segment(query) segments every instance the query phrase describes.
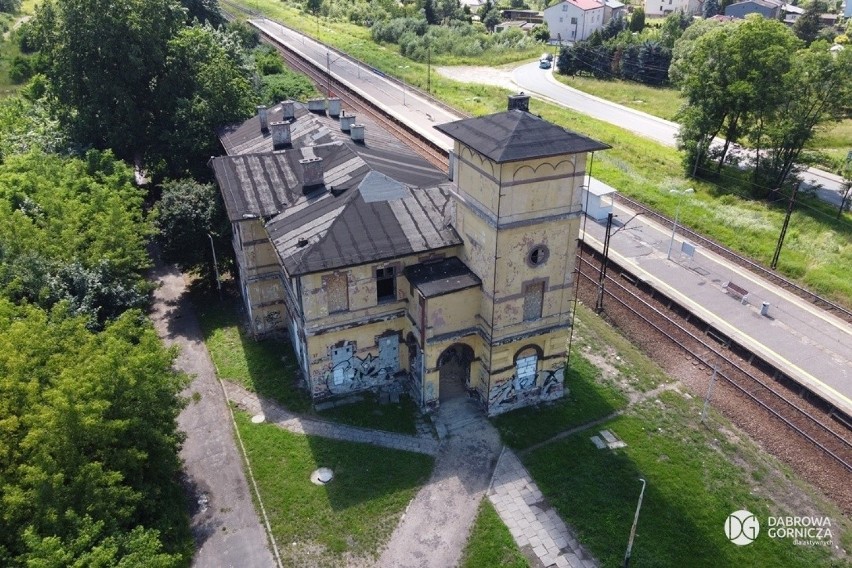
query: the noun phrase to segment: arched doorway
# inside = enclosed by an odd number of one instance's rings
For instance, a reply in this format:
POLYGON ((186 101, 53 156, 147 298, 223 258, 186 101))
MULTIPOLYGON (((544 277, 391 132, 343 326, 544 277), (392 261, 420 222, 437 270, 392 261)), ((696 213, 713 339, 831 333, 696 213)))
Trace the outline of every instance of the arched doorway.
POLYGON ((451 345, 439 357, 437 363, 439 374, 439 401, 443 402, 455 398, 466 395, 470 376, 470 369, 474 356, 473 350, 468 346, 460 343, 451 345))

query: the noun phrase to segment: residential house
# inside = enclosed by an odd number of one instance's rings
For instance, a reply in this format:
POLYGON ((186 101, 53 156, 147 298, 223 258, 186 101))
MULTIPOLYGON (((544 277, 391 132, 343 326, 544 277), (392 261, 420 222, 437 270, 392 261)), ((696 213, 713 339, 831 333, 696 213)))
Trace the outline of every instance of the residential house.
POLYGON ((551 40, 555 40, 571 42, 586 40, 594 31, 603 27, 605 23, 605 5, 597 0, 564 0, 544 9, 544 18, 550 32, 551 40))
POLYGON ((603 20, 605 25, 614 18, 624 18, 627 13, 626 5, 617 0, 604 0, 604 16, 603 20))
POLYGON ((339 110, 311 112, 290 101, 265 109, 243 123, 222 129, 219 134, 227 155, 210 160, 233 228, 240 286, 254 333, 288 331, 306 386, 316 402, 369 389, 406 390, 426 410, 454 396, 475 396, 489 415, 562 396, 567 334, 570 330, 575 256, 581 211, 581 189, 591 153, 609 146, 548 122, 528 112, 528 95, 510 96, 508 111, 435 127, 455 141, 448 173, 437 170, 382 130, 355 123, 356 118, 339 110))
POLYGON ((536 24, 544 23, 543 13, 541 11, 520 9, 506 9, 501 12, 502 20, 511 21, 521 21, 536 24))
POLYGON ((702 10, 703 0, 645 0, 644 5, 644 9, 647 16, 654 17, 663 17, 677 11, 681 11, 690 15, 700 15, 702 10))
POLYGON ((739 19, 743 19, 750 14, 759 14, 768 19, 778 19, 782 9, 783 3, 775 0, 742 0, 726 7, 724 12, 726 16, 730 16, 739 19))

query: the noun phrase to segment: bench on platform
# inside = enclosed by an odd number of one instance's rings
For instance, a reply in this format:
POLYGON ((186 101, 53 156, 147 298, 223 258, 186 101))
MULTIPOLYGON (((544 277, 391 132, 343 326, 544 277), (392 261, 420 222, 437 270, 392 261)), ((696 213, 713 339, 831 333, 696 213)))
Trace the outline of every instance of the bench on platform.
POLYGON ((722 287, 726 292, 728 294, 738 299, 743 304, 747 304, 749 292, 742 287, 728 280, 722 287))

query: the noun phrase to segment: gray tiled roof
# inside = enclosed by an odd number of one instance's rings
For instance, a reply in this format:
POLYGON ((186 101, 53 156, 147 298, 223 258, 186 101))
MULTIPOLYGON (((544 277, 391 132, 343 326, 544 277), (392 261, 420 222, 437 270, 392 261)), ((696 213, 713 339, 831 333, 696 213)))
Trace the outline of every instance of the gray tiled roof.
POLYGON ((580 153, 608 149, 609 145, 568 130, 521 110, 512 110, 476 118, 464 119, 445 124, 435 126, 436 129, 494 161, 500 163, 547 157, 558 155, 580 153))

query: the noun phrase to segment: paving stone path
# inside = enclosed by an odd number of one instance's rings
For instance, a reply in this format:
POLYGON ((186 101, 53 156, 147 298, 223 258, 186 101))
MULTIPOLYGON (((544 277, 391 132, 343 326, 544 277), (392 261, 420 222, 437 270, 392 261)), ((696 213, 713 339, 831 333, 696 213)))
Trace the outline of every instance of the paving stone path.
POLYGON ((579 543, 576 537, 546 501, 528 472, 515 454, 506 447, 501 454, 494 472, 493 480, 488 492, 488 497, 511 533, 517 544, 527 556, 534 555, 544 568, 596 568, 599 564, 579 543))

